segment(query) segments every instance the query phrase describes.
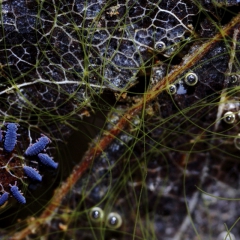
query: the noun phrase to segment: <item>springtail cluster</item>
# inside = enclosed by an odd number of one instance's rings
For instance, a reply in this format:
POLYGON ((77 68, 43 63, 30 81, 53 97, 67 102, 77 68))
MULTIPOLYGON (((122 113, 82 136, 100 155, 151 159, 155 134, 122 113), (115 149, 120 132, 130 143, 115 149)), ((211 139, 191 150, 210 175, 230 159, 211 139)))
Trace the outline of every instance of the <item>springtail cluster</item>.
MULTIPOLYGON (((42 164, 48 167, 55 169, 58 167, 58 163, 55 162, 45 151, 47 145, 52 142, 48 137, 42 134, 40 138, 36 142, 32 144, 25 150, 24 154, 26 158, 32 158, 36 157, 42 164)), ((3 152, 7 157, 11 158, 15 155, 12 154, 14 150, 17 143, 17 139, 18 135, 17 133, 19 125, 15 123, 7 123, 4 125, 5 129, 3 131, 0 127, 0 142, 3 146, 3 152)), ((4 188, 1 182, 0 181, 0 186, 2 186, 2 190, 0 190, 0 206, 4 205, 8 201, 10 193, 19 203, 23 204, 27 203, 25 198, 19 189, 17 185, 17 180, 13 183, 11 180, 9 184, 5 182, 4 188), (4 189, 8 188, 9 185, 9 192, 5 191, 4 189)), ((38 170, 23 163, 22 169, 24 174, 29 178, 34 181, 38 181, 38 182, 42 181, 42 177, 38 171, 38 170)))

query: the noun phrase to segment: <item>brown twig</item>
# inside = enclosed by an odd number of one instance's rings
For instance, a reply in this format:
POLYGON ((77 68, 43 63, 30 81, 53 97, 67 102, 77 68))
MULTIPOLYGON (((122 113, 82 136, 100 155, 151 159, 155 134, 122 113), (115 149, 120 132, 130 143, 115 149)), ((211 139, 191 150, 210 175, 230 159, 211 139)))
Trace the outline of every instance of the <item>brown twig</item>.
POLYGON ((21 231, 16 233, 11 239, 16 240, 24 239, 25 237, 33 232, 43 223, 50 220, 54 215, 57 209, 61 204, 62 200, 75 184, 82 176, 85 171, 92 163, 96 157, 97 157, 107 148, 120 132, 130 124, 132 118, 141 112, 145 105, 149 103, 157 97, 167 86, 175 81, 177 77, 193 66, 202 59, 202 58, 215 44, 217 42, 227 36, 230 32, 236 25, 240 23, 240 13, 224 28, 218 33, 215 37, 203 44, 190 55, 186 57, 183 62, 180 66, 176 68, 160 81, 157 85, 147 92, 141 100, 130 108, 126 112, 116 125, 107 133, 91 148, 87 152, 83 158, 80 164, 75 167, 72 173, 64 183, 56 190, 52 200, 40 217, 30 224, 24 229, 21 231))

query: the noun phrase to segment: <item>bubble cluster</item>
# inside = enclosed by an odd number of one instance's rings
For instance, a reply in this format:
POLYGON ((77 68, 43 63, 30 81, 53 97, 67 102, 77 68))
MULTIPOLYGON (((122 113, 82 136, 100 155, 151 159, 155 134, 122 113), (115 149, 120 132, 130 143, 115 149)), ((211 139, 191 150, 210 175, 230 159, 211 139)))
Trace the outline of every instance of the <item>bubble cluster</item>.
MULTIPOLYGON (((178 95, 182 95, 187 94, 188 90, 189 91, 191 92, 191 88, 195 86, 198 82, 198 76, 197 74, 193 72, 190 72, 186 74, 183 79, 181 78, 180 78, 172 84, 169 85, 167 90, 170 95, 176 94, 178 95)), ((155 68, 154 70, 156 71, 155 68)))
POLYGON ((106 226, 109 228, 113 229, 117 229, 121 227, 122 225, 122 218, 120 214, 116 212, 111 212, 105 217, 104 211, 101 208, 97 207, 93 207, 89 212, 90 219, 94 222, 105 222, 106 226))

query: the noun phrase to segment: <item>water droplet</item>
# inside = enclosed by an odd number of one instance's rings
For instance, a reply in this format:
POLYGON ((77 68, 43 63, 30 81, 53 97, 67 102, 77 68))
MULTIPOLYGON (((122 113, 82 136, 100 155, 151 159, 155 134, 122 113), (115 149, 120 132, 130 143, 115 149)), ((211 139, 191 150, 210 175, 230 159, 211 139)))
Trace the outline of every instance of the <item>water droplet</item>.
POLYGON ((171 85, 169 85, 168 89, 168 93, 171 94, 171 95, 176 93, 177 91, 177 89, 175 85, 173 84, 171 85))
POLYGON ((238 80, 238 76, 236 75, 231 75, 229 78, 229 82, 232 84, 236 83, 238 80))
POLYGON ((235 114, 233 112, 229 111, 225 113, 223 117, 223 120, 228 124, 233 124, 235 120, 235 114))
POLYGON ((112 212, 111 214, 110 212, 107 218, 107 222, 106 225, 111 228, 117 229, 117 228, 121 227, 122 223, 122 217, 117 213, 116 212, 112 212))
POLYGON ((194 73, 191 72, 191 73, 186 74, 185 79, 184 80, 187 85, 192 86, 196 85, 198 81, 198 76, 194 73))
POLYGON ((156 42, 155 47, 156 50, 160 52, 164 51, 166 48, 166 46, 164 42, 160 41, 158 42, 156 42))
POLYGON ((90 217, 92 221, 98 222, 102 220, 103 220, 104 216, 104 213, 102 209, 98 207, 95 207, 91 209, 89 213, 90 217))

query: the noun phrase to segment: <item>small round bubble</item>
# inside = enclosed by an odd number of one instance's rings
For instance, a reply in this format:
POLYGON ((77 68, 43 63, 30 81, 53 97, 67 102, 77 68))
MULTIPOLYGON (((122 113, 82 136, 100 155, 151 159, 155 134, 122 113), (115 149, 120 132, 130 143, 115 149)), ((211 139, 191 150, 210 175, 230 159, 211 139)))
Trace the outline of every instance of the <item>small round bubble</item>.
POLYGON ((122 223, 122 218, 118 213, 114 212, 110 213, 109 214, 107 217, 107 220, 106 225, 110 228, 116 229, 121 227, 122 223))
POLYGON ((104 213, 102 209, 98 207, 95 207, 91 209, 89 213, 90 219, 95 222, 99 222, 103 220, 104 216, 104 213))
POLYGON ((233 112, 229 111, 225 113, 223 117, 223 120, 228 124, 233 124, 235 121, 235 114, 233 112))
POLYGON ((169 85, 168 89, 168 93, 171 94, 171 95, 176 93, 177 91, 177 90, 176 86, 172 84, 173 85, 169 85))
POLYGON ((229 82, 232 84, 236 83, 238 80, 238 76, 236 75, 231 75, 229 78, 229 82))
POLYGON ((155 47, 156 50, 160 52, 164 51, 166 48, 166 46, 164 42, 160 41, 158 42, 156 42, 155 47))
POLYGON ((192 86, 196 85, 198 81, 198 76, 194 73, 191 72, 191 73, 186 74, 185 79, 184 80, 187 85, 192 86))

